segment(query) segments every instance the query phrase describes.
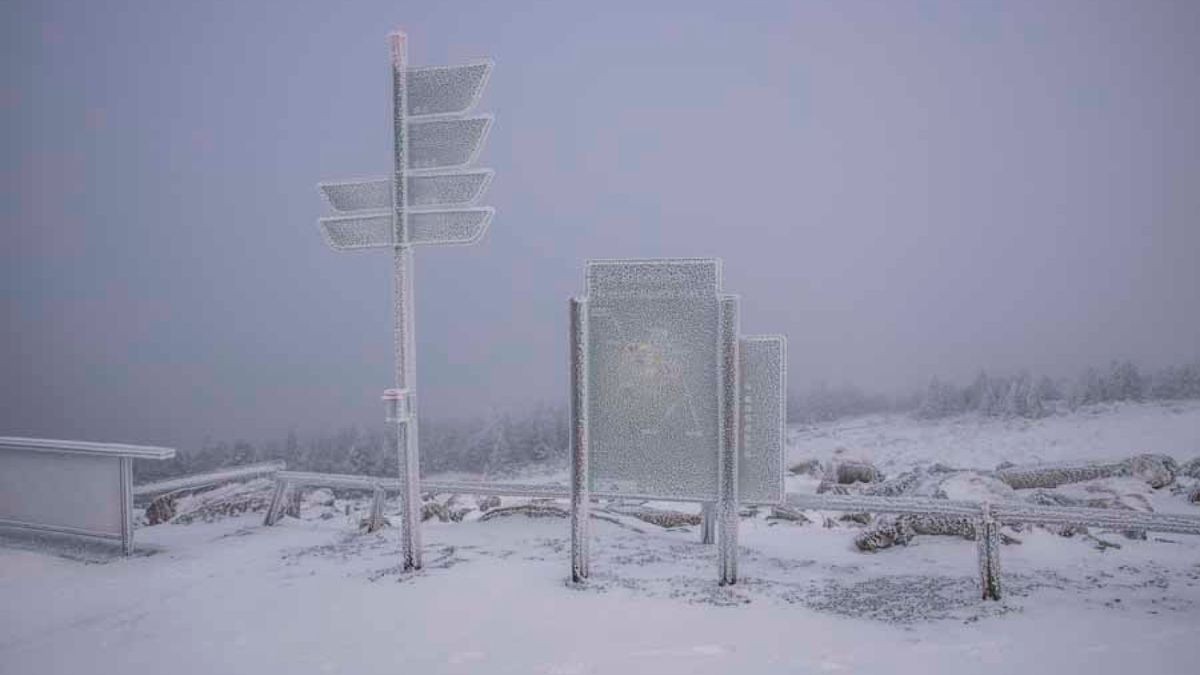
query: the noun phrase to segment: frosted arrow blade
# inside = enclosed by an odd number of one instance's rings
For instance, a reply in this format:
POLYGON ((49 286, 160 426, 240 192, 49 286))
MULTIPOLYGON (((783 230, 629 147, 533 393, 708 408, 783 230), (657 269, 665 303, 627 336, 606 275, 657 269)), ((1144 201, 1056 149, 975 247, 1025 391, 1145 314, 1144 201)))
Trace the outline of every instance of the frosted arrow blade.
POLYGON ((391 212, 351 216, 342 216, 321 218, 319 222, 327 243, 336 250, 347 250, 394 247, 394 221, 391 212))
POLYGON ((471 109, 477 102, 486 84, 493 64, 485 61, 465 65, 412 68, 407 71, 408 115, 415 116, 449 114, 462 114, 471 109))
MULTIPOLYGON (((488 169, 461 172, 411 175, 407 178, 409 207, 468 206, 476 202, 489 185, 494 172, 488 169)), ((386 210, 392 207, 392 181, 388 179, 375 179, 365 181, 323 184, 319 186, 334 210, 343 213, 367 210, 386 210)))
POLYGON ((339 212, 347 212, 367 210, 390 210, 392 206, 392 181, 388 179, 375 179, 367 181, 321 184, 319 186, 333 209, 339 212))
POLYGON ((469 244, 479 240, 485 233, 494 213, 494 208, 481 208, 418 212, 410 212, 408 216, 409 244, 469 244))
POLYGON ((408 206, 413 207, 442 206, 467 206, 475 203, 490 184, 493 174, 488 168, 474 171, 452 173, 415 175, 407 177, 408 191, 408 206))
POLYGON ((475 160, 493 120, 489 115, 462 119, 415 121, 408 124, 408 169, 421 169, 452 168, 466 165, 475 160))

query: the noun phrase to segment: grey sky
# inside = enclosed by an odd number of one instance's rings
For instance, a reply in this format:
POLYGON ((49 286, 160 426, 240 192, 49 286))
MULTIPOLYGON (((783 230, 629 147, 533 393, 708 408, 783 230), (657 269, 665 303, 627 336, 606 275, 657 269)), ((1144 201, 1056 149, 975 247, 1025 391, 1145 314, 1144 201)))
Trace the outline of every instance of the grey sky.
POLYGON ((351 423, 383 424, 379 394, 390 380, 389 255, 331 253, 319 238, 317 181, 386 174, 390 161, 387 31, 406 29, 414 65, 448 64, 489 55, 498 63, 479 109, 498 116, 480 164, 497 171, 486 201, 499 209, 489 236, 476 247, 418 250, 418 367, 423 413, 443 417, 566 399, 566 298, 582 290, 583 260, 592 257, 720 255, 725 261, 725 288, 743 295, 743 329, 789 335, 793 386, 823 379, 887 390, 935 375, 965 379, 981 366, 1065 373, 1119 356, 1151 366, 1200 358, 1200 2, 1063 2, 1016 3, 623 3, 379 2, 375 3, 7 2, 0 8, 2 119, 0 433, 194 445, 202 438, 260 438, 351 423))

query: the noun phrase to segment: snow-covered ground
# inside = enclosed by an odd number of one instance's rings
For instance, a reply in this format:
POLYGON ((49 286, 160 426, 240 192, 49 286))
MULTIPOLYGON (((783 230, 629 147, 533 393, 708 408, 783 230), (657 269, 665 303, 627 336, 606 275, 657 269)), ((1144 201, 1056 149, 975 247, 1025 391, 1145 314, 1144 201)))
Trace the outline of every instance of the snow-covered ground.
MULTIPOLYGON (((718 588, 714 547, 699 544, 695 527, 667 530, 634 520, 593 523, 593 579, 581 589, 565 584, 569 552, 565 520, 521 516, 424 525, 426 569, 416 575, 398 575, 395 532, 356 533, 357 511, 346 517, 344 501, 314 506, 270 529, 260 526, 261 513, 204 522, 147 527, 138 530, 139 555, 123 560, 104 550, 6 535, 0 542, 0 673, 146 672, 186 673, 531 673, 986 672, 1192 673, 1200 661, 1200 537, 1151 534, 1144 542, 1098 532, 1120 548, 1098 547, 1095 539, 1026 529, 1002 553, 1004 601, 982 602, 975 577, 975 545, 957 537, 917 537, 911 544, 866 555, 853 548, 854 527, 823 527, 839 515, 810 513, 811 525, 768 520, 763 513, 744 519, 739 585, 718 588)), ((889 474, 934 462, 989 469, 998 463, 1126 457, 1139 452, 1160 452, 1184 461, 1200 455, 1200 404, 1127 406, 1026 422, 966 418, 928 423, 900 417, 868 417, 791 431, 791 459, 855 456, 872 459, 889 474)), ((1159 506, 1200 513, 1166 488, 1154 492, 1118 478, 1120 489, 1144 491, 1159 506)), ((794 478, 791 489, 812 489, 806 478, 794 478)))
POLYGON ((1099 405, 1036 420, 977 417, 973 415, 931 421, 915 419, 906 415, 877 415, 846 419, 823 425, 792 427, 789 440, 791 458, 795 461, 809 457, 828 458, 840 447, 873 461, 887 472, 903 470, 921 462, 938 462, 970 468, 992 469, 1001 462, 1024 463, 1123 458, 1140 453, 1164 453, 1182 461, 1200 456, 1200 401, 1099 405))

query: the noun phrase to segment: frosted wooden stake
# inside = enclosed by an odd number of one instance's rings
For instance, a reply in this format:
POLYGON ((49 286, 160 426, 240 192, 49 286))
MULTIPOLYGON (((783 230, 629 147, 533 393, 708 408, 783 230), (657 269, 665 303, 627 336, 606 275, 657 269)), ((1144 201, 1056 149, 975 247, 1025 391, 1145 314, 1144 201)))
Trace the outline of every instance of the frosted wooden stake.
POLYGON ((982 507, 982 518, 977 522, 976 535, 980 580, 983 600, 999 600, 1001 596, 999 551, 999 524, 992 514, 990 502, 983 502, 982 507))

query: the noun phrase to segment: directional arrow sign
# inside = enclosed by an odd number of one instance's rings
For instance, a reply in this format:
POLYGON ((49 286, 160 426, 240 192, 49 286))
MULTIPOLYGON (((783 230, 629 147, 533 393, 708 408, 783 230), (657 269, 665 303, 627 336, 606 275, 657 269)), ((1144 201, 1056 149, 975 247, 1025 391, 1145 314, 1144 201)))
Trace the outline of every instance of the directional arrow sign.
POLYGON ((486 232, 494 213, 494 208, 479 208, 420 211, 410 211, 407 220, 408 234, 404 241, 396 242, 394 219, 392 212, 379 212, 321 218, 320 224, 327 242, 335 250, 349 250, 379 248, 391 248, 399 244, 469 244, 478 241, 486 232))
MULTIPOLYGON (((321 218, 319 224, 327 243, 336 250, 388 248, 393 252, 395 391, 404 391, 411 410, 416 410, 415 341, 413 326, 413 245, 418 244, 469 244, 481 239, 495 212, 490 208, 463 208, 475 203, 491 181, 491 170, 429 172, 424 170, 461 168, 475 160, 491 126, 492 116, 456 117, 467 113, 477 102, 490 74, 492 63, 487 61, 447 67, 407 68, 407 37, 398 31, 390 35, 393 94, 393 175, 389 178, 326 184, 319 186, 334 210, 344 215, 321 218)), ((407 571, 421 568, 418 417, 415 413, 402 417, 389 414, 389 421, 396 425, 395 441, 401 474, 401 569, 407 571)))
POLYGON ((410 212, 408 219, 408 244, 469 244, 478 241, 484 234, 494 214, 494 209, 489 207, 453 210, 442 210, 423 212, 410 212))
POLYGON ((455 66, 413 68, 407 69, 407 109, 410 116, 453 114, 462 114, 473 108, 480 96, 490 74, 493 64, 489 60, 475 63, 455 66))
MULTIPOLYGON (((469 206, 478 200, 489 184, 494 172, 488 169, 481 169, 461 172, 417 174, 406 176, 408 191, 408 205, 412 207, 469 206)), ((320 188, 335 211, 343 213, 358 211, 391 209, 393 198, 393 181, 389 178, 352 182, 321 184, 320 188)))
POLYGON ((478 154, 492 122, 492 116, 480 116, 461 119, 440 119, 408 122, 408 150, 407 168, 415 170, 459 167, 471 163, 478 154))

